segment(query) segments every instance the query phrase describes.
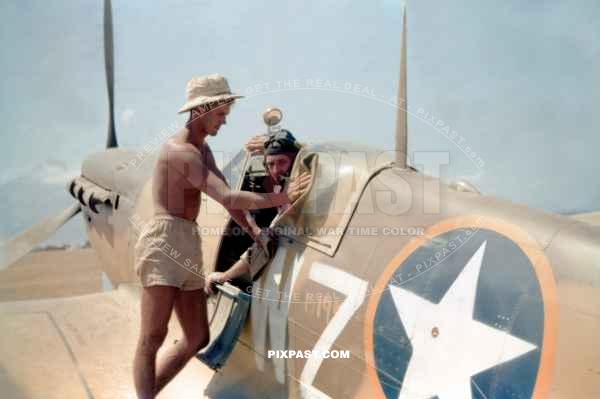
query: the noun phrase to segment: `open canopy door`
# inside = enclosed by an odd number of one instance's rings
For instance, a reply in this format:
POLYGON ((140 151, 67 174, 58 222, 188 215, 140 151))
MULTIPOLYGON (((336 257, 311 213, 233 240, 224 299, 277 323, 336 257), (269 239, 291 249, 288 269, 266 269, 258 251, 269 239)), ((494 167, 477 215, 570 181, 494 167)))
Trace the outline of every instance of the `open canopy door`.
POLYGON ((197 353, 196 357, 213 370, 217 370, 223 367, 237 342, 238 338, 243 327, 250 307, 251 297, 236 287, 226 283, 223 285, 217 285, 218 290, 216 295, 209 298, 208 310, 208 314, 210 326, 210 342, 207 346, 197 353))

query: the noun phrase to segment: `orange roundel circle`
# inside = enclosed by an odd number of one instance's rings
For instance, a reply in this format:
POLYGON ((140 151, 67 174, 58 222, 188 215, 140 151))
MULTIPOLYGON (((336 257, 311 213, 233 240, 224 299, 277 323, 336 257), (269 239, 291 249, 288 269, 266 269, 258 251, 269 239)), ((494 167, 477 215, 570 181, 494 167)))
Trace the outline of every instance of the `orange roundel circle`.
POLYGON ((428 228, 424 235, 416 238, 403 247, 397 255, 389 262, 373 288, 373 292, 367 306, 364 328, 364 347, 367 370, 373 394, 377 398, 386 398, 378 374, 376 366, 374 338, 374 330, 376 314, 382 295, 388 288, 390 280, 402 265, 413 253, 436 237, 454 230, 467 229, 475 232, 474 228, 488 230, 496 233, 515 244, 527 257, 534 270, 534 274, 538 281, 543 303, 543 334, 541 340, 541 352, 536 376, 532 394, 532 398, 544 398, 548 396, 553 370, 555 353, 557 313, 556 306, 556 283, 548 259, 540 246, 533 238, 520 228, 499 219, 475 215, 458 217, 444 220, 428 228))

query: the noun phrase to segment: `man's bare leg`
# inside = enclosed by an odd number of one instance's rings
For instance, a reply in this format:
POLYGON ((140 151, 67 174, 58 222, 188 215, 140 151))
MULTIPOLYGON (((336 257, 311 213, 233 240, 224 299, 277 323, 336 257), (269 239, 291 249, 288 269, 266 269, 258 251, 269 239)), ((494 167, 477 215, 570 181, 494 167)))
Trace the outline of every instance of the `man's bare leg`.
POLYGON ((207 315, 206 297, 202 289, 189 291, 181 291, 175 301, 175 310, 183 332, 183 338, 173 345, 168 348, 161 356, 158 361, 156 377, 156 394, 169 382, 174 378, 177 374, 198 351, 209 343, 209 329, 207 315))
POLYGON ((134 360, 134 381, 138 399, 153 399, 156 393, 155 380, 156 355, 167 334, 169 321, 179 288, 167 286, 151 286, 143 289, 141 300, 141 329, 134 360))

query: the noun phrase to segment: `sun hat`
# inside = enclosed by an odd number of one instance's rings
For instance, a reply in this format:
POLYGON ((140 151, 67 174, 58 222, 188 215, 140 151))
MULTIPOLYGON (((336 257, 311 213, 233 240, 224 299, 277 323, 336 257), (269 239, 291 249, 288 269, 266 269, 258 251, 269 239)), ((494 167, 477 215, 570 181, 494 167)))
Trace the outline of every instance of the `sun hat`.
POLYGON ((232 94, 226 78, 219 74, 210 74, 212 75, 193 77, 187 84, 186 88, 187 98, 187 102, 179 109, 178 113, 182 113, 204 104, 211 103, 218 103, 232 99, 242 98, 242 95, 232 94))

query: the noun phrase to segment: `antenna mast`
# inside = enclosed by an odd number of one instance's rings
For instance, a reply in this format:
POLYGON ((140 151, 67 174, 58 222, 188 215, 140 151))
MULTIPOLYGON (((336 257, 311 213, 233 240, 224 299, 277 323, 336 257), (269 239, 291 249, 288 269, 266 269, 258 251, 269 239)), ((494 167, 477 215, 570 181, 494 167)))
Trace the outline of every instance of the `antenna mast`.
POLYGON ((396 136, 396 162, 398 167, 402 168, 406 168, 407 164, 407 135, 408 131, 407 120, 407 86, 406 49, 406 30, 407 26, 406 3, 403 3, 402 7, 403 11, 401 40, 400 63, 400 71, 398 88, 397 101, 396 136))

